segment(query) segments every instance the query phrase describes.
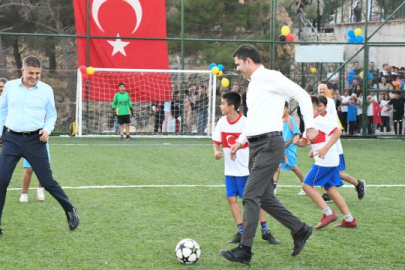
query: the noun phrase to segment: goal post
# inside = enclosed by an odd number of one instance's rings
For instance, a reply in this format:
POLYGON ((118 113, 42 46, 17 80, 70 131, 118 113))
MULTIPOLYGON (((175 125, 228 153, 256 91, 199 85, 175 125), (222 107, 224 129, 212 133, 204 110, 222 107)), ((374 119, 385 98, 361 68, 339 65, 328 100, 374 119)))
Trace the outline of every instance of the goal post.
POLYGON ((112 108, 113 101, 115 94, 119 92, 118 85, 123 82, 130 97, 133 108, 131 115, 130 131, 132 135, 179 136, 198 136, 207 137, 211 136, 215 125, 217 77, 208 70, 163 70, 95 68, 95 73, 91 77, 77 70, 76 113, 76 136, 113 135, 117 134, 117 118, 112 108))

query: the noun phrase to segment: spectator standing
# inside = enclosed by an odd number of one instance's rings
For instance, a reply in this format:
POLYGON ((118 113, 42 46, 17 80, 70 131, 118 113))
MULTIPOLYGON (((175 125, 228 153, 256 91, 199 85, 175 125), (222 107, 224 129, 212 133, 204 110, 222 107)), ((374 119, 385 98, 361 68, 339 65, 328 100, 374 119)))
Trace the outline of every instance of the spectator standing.
POLYGON ((363 95, 362 91, 358 93, 357 98, 357 122, 356 124, 357 128, 357 132, 360 136, 363 126, 363 115, 362 117, 363 111, 363 95))
POLYGON ((196 97, 195 106, 195 110, 197 113, 198 118, 197 125, 197 131, 199 134, 203 134, 206 128, 208 120, 208 111, 209 99, 207 91, 207 87, 204 85, 200 85, 198 91, 198 96, 196 97))
POLYGON ((376 102, 377 102, 377 97, 376 97, 374 92, 372 91, 370 91, 368 96, 367 97, 367 108, 368 126, 368 132, 367 130, 368 135, 374 135, 375 128, 374 123, 374 119, 373 121, 374 115, 374 110, 373 103, 376 102))
POLYGON ((156 103, 152 103, 152 109, 155 114, 154 125, 154 131, 155 133, 163 130, 162 129, 165 114, 164 109, 164 102, 154 102, 156 103))
POLYGON ((329 78, 328 84, 328 88, 331 89, 337 89, 338 84, 339 80, 339 73, 335 73, 335 66, 331 65, 329 67, 329 72, 327 74, 327 78, 329 78))
POLYGON ((381 117, 382 123, 381 128, 381 132, 384 133, 384 127, 386 128, 386 132, 389 133, 391 131, 390 128, 390 114, 391 108, 389 104, 390 101, 388 93, 384 93, 382 98, 380 102, 381 112, 381 117))
POLYGON ((403 120, 404 114, 404 106, 405 98, 401 97, 401 95, 399 92, 394 94, 394 98, 390 100, 389 105, 392 105, 393 111, 393 118, 395 135, 402 135, 403 120))
POLYGON ((350 101, 348 105, 347 122, 348 120, 349 130, 349 135, 353 135, 357 132, 357 128, 356 124, 357 120, 357 109, 356 96, 355 94, 350 97, 350 101))
POLYGON ((360 1, 357 1, 355 8, 353 9, 354 17, 355 17, 354 20, 356 22, 361 22, 362 20, 362 8, 360 4, 360 1))
POLYGON ((347 128, 348 124, 347 121, 348 105, 350 101, 349 91, 346 88, 343 93, 343 96, 341 96, 341 103, 340 107, 341 111, 341 116, 340 120, 342 124, 345 134, 347 133, 347 128))

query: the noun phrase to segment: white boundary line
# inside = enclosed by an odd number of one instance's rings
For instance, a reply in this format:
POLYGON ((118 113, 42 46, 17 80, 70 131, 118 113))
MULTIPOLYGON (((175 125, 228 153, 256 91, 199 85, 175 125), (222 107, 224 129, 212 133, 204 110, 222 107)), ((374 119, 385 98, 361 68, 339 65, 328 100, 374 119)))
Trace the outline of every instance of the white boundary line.
MULTIPOLYGON (((66 189, 111 189, 134 188, 222 188, 226 186, 222 184, 220 185, 194 185, 181 184, 177 185, 116 185, 84 186, 71 187, 67 186, 61 188, 66 189)), ((388 184, 384 185, 366 185, 367 188, 372 187, 378 188, 385 187, 389 188, 394 187, 405 187, 405 184, 388 184)), ((277 185, 277 187, 288 188, 299 188, 302 186, 296 185, 277 185)), ((8 188, 9 191, 21 190, 21 188, 8 188)), ((341 187, 348 188, 355 188, 351 185, 344 185, 341 187)), ((37 188, 30 188, 31 190, 35 190, 37 188)))

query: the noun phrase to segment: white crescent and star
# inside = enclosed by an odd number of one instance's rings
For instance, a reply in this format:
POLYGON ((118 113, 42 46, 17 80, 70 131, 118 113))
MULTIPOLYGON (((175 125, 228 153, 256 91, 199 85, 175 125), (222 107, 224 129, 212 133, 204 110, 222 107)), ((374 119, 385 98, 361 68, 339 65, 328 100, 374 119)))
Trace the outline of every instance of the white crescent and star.
POLYGON ((235 143, 235 139, 234 135, 227 135, 226 138, 226 140, 229 146, 233 146, 235 143), (231 139, 232 137, 234 142, 232 143, 230 143, 230 137, 231 139))
MULTIPOLYGON (((140 0, 123 0, 123 1, 128 3, 133 9, 135 11, 136 17, 136 23, 135 27, 131 33, 131 34, 135 33, 138 28, 139 28, 142 18, 142 7, 139 1, 140 0)), ((124 49, 130 42, 125 42, 121 41, 119 34, 118 32, 117 34, 117 39, 114 41, 107 41, 113 48, 112 56, 113 56, 118 52, 119 52, 126 57, 126 53, 124 49)), ((94 21, 99 29, 103 32, 105 32, 101 25, 98 17, 99 9, 101 8, 102 4, 108 1, 109 0, 95 0, 93 1, 92 10, 92 14, 94 21)))

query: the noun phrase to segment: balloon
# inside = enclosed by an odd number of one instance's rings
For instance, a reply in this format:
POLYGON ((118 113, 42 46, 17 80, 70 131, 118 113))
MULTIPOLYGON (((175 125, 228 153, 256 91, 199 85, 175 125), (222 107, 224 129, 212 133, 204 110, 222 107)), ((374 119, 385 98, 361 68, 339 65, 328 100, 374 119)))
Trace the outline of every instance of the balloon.
POLYGON ((356 43, 363 43, 364 39, 363 36, 357 36, 356 39, 356 43))
POLYGON ((222 64, 219 64, 218 67, 219 71, 223 71, 224 67, 222 64))
POLYGON ((83 65, 79 67, 79 71, 82 73, 87 73, 87 69, 86 66, 83 65))
POLYGON ((355 33, 354 30, 350 29, 347 31, 347 36, 350 37, 355 37, 355 33))
POLYGON ((216 66, 214 66, 211 70, 211 72, 215 75, 217 75, 219 72, 219 68, 216 66))
POLYGON ((353 77, 355 74, 356 73, 352 70, 350 70, 348 74, 348 77, 353 77))
POLYGON ((288 36, 286 35, 290 34, 291 31, 289 27, 287 26, 283 26, 281 30, 281 32, 284 36, 288 36))
POLYGON ((362 32, 363 31, 359 28, 357 28, 354 30, 355 36, 360 36, 362 32))
POLYGON ((222 70, 221 72, 220 70, 216 75, 217 77, 221 77, 223 74, 222 70))
POLYGON ((285 37, 285 40, 288 42, 293 42, 294 41, 294 37, 291 33, 289 34, 285 37))
POLYGON ((94 68, 90 66, 91 67, 87 67, 86 72, 87 70, 87 74, 91 76, 94 75, 95 71, 95 69, 94 68))
POLYGON ((86 73, 82 73, 82 79, 85 80, 89 78, 89 75, 86 73))
POLYGON ((364 75, 363 71, 361 71, 359 75, 362 80, 364 76, 364 75))
POLYGON ((368 78, 370 79, 374 79, 375 78, 373 74, 372 76, 372 74, 368 72, 368 78))
POLYGON ((285 36, 281 34, 280 36, 279 34, 279 40, 283 42, 287 41, 286 40, 286 36, 285 36))
POLYGON ((223 87, 225 88, 228 87, 230 83, 228 79, 227 78, 223 78, 221 81, 222 88, 223 87))
POLYGON ((311 67, 310 70, 311 73, 316 73, 317 71, 318 70, 314 67, 311 67))
POLYGON ((348 42, 349 43, 353 44, 353 42, 354 44, 357 40, 355 36, 351 37, 349 37, 348 42))
POLYGON ((332 91, 328 89, 326 91, 326 95, 327 97, 332 99, 333 98, 332 91))
POLYGON ((211 63, 209 66, 209 70, 213 69, 212 68, 216 66, 216 63, 211 63))

